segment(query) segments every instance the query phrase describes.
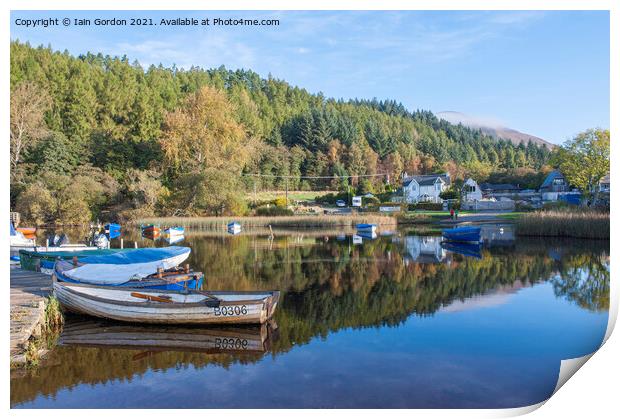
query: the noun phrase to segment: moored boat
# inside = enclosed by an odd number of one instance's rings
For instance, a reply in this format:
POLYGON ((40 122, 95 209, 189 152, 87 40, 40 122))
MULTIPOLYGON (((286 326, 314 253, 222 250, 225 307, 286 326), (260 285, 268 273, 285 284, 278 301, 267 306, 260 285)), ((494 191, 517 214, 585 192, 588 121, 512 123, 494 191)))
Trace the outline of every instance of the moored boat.
POLYGON ((108 239, 112 239, 117 238, 121 236, 121 228, 120 224, 111 223, 104 225, 104 229, 105 233, 108 237, 108 239))
POLYGON ((132 249, 122 252, 84 257, 69 266, 60 262, 56 263, 55 273, 61 273, 63 277, 76 282, 99 285, 120 285, 132 280, 140 280, 148 277, 158 272, 177 267, 189 257, 191 249, 187 247, 170 246, 163 248, 152 248, 132 249))
POLYGON ((279 298, 279 291, 238 292, 234 291, 212 291, 208 292, 195 290, 176 291, 147 290, 139 288, 133 288, 72 284, 53 281, 54 294, 63 308, 76 313, 114 320, 138 323, 163 324, 263 324, 273 317, 279 298))
POLYGON ((27 238, 31 238, 29 239, 35 238, 36 230, 37 230, 36 227, 17 227, 16 230, 21 233, 27 238))
POLYGON ((480 227, 457 227, 459 228, 448 229, 442 230, 442 235, 446 241, 461 242, 479 242, 481 229, 480 227))
POLYGON ((358 224, 357 223, 356 228, 358 232, 372 233, 376 233, 377 229, 377 225, 375 224, 371 224, 361 223, 363 224, 358 224))
POLYGON ((45 251, 43 247, 36 250, 27 250, 23 249, 19 251, 19 259, 22 269, 33 271, 38 271, 50 275, 53 273, 54 265, 58 259, 65 260, 71 260, 75 257, 79 259, 90 256, 103 255, 130 251, 134 249, 95 249, 83 250, 79 248, 66 250, 45 251))
POLYGON ((163 230, 163 236, 166 237, 171 237, 175 236, 184 235, 185 229, 184 231, 184 227, 176 226, 178 227, 170 227, 163 230))
MULTIPOLYGON (((199 289, 202 285, 205 276, 200 272, 191 271, 188 267, 184 268, 178 268, 176 267, 165 270, 161 269, 154 273, 140 278, 134 277, 122 283, 115 283, 109 286, 115 287, 134 288, 158 290, 172 290, 181 291, 189 289, 199 289)), ((65 283, 74 284, 84 284, 84 282, 75 279, 65 273, 73 270, 77 267, 73 262, 62 260, 56 263, 52 272, 53 280, 65 283)), ((107 283, 106 278, 103 277, 98 279, 103 283, 107 283)), ((80 266, 78 261, 78 267, 80 266)))

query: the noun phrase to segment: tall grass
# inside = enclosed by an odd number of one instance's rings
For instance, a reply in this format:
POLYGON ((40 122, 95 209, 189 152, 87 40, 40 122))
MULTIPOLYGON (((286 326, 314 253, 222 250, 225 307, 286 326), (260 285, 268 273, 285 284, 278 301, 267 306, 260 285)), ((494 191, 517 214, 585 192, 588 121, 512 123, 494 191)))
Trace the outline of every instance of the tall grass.
POLYGON ((517 220, 516 225, 516 234, 524 236, 553 236, 598 239, 609 239, 610 235, 610 213, 604 212, 585 210, 555 210, 553 211, 542 211, 531 213, 527 213, 517 220))
POLYGON ((389 226, 396 226, 396 219, 390 216, 357 214, 359 215, 318 215, 296 216, 266 216, 244 217, 156 217, 137 219, 136 224, 153 224, 163 226, 182 226, 190 230, 224 230, 229 222, 236 221, 240 223, 244 229, 261 228, 266 228, 270 226, 274 228, 316 228, 353 227, 359 223, 370 223, 389 226))

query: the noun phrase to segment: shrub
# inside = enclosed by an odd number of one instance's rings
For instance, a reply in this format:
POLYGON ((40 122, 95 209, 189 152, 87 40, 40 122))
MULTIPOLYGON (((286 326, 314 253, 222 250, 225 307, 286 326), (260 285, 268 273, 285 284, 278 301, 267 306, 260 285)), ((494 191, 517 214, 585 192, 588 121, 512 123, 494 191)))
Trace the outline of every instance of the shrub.
POLYGON ((439 211, 443 210, 443 205, 442 203, 420 202, 421 203, 414 204, 410 204, 408 210, 411 211, 420 210, 435 211, 439 211))
POLYGON ((256 215, 261 216, 293 216, 293 211, 289 209, 284 207, 274 206, 268 206, 270 207, 264 206, 266 207, 260 207, 255 210, 256 215))
POLYGON ((49 190, 39 184, 31 184, 17 197, 15 210, 20 213, 23 220, 38 225, 42 225, 49 221, 52 221, 56 210, 56 203, 49 190))
POLYGON ((274 204, 278 207, 285 208, 287 207, 287 201, 286 197, 279 197, 274 200, 274 204))

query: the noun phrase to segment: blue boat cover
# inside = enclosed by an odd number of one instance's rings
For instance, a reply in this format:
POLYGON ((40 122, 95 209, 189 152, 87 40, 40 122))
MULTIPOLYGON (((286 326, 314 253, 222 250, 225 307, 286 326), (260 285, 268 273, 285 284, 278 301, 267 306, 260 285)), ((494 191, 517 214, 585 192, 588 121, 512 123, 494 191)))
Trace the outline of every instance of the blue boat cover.
POLYGON ((147 263, 179 256, 189 252, 191 248, 176 246, 168 246, 170 247, 158 248, 149 248, 133 249, 122 252, 102 255, 91 256, 80 258, 80 262, 87 264, 110 264, 119 265, 141 263, 147 263))

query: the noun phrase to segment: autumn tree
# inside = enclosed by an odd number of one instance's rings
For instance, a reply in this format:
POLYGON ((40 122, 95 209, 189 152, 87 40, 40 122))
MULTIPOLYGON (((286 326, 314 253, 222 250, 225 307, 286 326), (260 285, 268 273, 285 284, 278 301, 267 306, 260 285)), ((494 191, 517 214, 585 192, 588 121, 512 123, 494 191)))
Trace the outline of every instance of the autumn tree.
POLYGON ((587 196, 591 196, 594 191, 595 201, 598 194, 598 183, 610 170, 610 134, 609 130, 596 129, 590 129, 581 133, 573 139, 568 141, 556 150, 552 158, 552 162, 564 175, 570 184, 578 188, 587 196))
POLYGON ((20 162, 24 152, 35 145, 44 137, 49 133, 44 118, 45 112, 50 108, 51 100, 47 92, 32 82, 22 82, 15 87, 11 93, 10 102, 10 160, 12 173, 20 162))

